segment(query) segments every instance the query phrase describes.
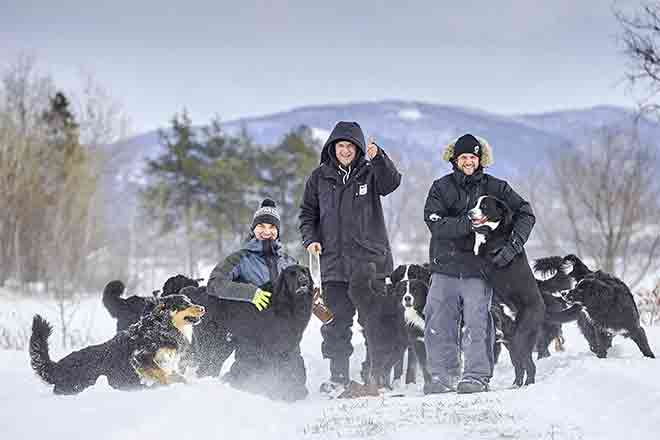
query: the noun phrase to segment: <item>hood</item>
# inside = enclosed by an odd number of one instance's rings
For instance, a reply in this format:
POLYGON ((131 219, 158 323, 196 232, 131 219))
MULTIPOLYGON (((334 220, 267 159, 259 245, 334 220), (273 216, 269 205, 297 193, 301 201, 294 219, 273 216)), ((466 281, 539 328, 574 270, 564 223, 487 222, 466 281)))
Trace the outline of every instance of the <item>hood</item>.
POLYGON ((329 163, 331 159, 335 157, 333 149, 334 145, 337 141, 349 141, 356 145, 357 149, 356 154, 356 159, 358 159, 366 154, 366 147, 364 135, 360 126, 357 122, 340 121, 336 124, 329 137, 322 148, 320 163, 329 163))
MULTIPOLYGON (((480 161, 480 167, 486 168, 490 166, 494 163, 494 159, 493 155, 492 148, 488 142, 483 138, 478 136, 474 136, 479 142, 482 148, 482 155, 480 161)), ((442 157, 446 162, 452 162, 453 158, 454 146, 458 138, 452 141, 444 148, 442 157)))

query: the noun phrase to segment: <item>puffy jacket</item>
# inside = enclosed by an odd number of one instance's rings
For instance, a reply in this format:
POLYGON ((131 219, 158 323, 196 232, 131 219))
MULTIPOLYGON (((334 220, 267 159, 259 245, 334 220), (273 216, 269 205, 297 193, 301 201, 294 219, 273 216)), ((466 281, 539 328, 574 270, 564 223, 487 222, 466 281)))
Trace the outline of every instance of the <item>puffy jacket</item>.
POLYGON ((224 261, 216 266, 211 273, 207 285, 207 293, 216 297, 233 300, 251 301, 257 288, 272 280, 285 268, 296 263, 296 261, 281 251, 281 245, 279 241, 272 241, 272 253, 264 252, 264 242, 252 238, 239 250, 226 257, 224 261))
POLYGON ((480 167, 471 177, 458 170, 434 181, 428 194, 424 210, 424 219, 431 233, 429 256, 432 271, 455 277, 482 277, 484 266, 483 257, 474 255, 473 250, 475 234, 472 232, 467 213, 475 204, 478 198, 483 195, 494 196, 504 201, 514 212, 512 232, 521 243, 526 242, 535 223, 535 218, 530 205, 511 188, 507 182, 484 173, 480 167))

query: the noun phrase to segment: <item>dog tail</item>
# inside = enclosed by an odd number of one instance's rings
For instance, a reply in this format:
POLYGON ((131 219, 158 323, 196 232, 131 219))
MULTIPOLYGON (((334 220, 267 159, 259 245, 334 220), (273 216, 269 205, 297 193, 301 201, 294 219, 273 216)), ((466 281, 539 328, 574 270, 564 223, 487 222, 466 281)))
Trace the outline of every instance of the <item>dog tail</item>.
POLYGON ((32 332, 29 343, 29 351, 32 369, 45 381, 50 384, 55 384, 55 372, 56 364, 50 358, 49 354, 48 339, 52 332, 52 327, 44 318, 37 314, 33 317, 32 332))
POLYGON ((535 260, 533 268, 535 272, 539 273, 546 277, 553 276, 558 273, 561 269, 565 262, 563 257, 557 256, 552 256, 550 257, 540 258, 535 260))
POLYGON ((573 254, 569 254, 564 257, 564 263, 563 270, 569 275, 577 281, 579 281, 587 275, 592 272, 582 261, 580 258, 573 254))
POLYGON ((547 321, 558 323, 562 324, 575 321, 578 317, 582 308, 582 307, 578 305, 574 305, 570 307, 559 312, 546 312, 545 319, 547 321))
POLYGON ((102 302, 110 314, 112 316, 116 318, 121 315, 122 311, 126 306, 121 296, 125 289, 125 286, 123 282, 119 280, 110 281, 104 288, 102 302))

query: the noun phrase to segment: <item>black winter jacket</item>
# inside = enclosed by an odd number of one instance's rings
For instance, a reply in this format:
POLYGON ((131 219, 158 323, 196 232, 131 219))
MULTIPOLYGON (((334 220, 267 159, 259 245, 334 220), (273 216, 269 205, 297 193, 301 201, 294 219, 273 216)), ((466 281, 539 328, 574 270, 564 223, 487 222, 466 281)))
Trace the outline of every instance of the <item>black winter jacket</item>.
POLYGON ((504 201, 513 211, 513 233, 523 245, 527 240, 535 223, 535 217, 529 203, 517 194, 505 181, 484 173, 480 167, 472 176, 467 176, 462 172, 457 170, 433 182, 427 198, 424 210, 424 220, 432 234, 429 253, 432 271, 460 278, 483 277, 484 257, 474 255, 473 250, 475 234, 472 232, 467 213, 475 204, 478 198, 483 195, 494 196, 504 201))
POLYGON ((390 273, 393 269, 392 255, 386 229, 380 197, 391 193, 400 185, 401 176, 394 164, 382 149, 370 162, 365 159, 365 144, 363 132, 356 122, 338 122, 324 146, 321 155, 321 165, 313 171, 306 183, 299 217, 303 246, 307 247, 311 242, 318 242, 322 244, 321 265, 322 281, 348 282, 351 274, 350 269, 356 260, 375 262, 379 273, 390 273), (333 146, 339 140, 347 140, 357 145, 357 154, 350 169, 344 170, 337 162, 333 146))

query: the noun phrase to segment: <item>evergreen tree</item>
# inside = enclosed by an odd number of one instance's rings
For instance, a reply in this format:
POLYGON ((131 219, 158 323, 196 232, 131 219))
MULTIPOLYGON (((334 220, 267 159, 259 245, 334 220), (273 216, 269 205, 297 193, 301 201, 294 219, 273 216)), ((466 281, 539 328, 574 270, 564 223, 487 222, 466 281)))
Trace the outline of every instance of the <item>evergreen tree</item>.
POLYGON ((191 120, 186 111, 179 115, 172 116, 170 130, 159 130, 159 140, 165 151, 157 159, 148 161, 146 172, 150 179, 148 185, 141 191, 141 199, 148 215, 161 221, 161 233, 167 233, 183 227, 186 238, 187 262, 187 272, 195 277, 197 258, 195 240, 194 225, 203 209, 206 193, 201 177, 204 164, 201 153, 204 147, 199 141, 191 120))
POLYGON ((216 117, 204 130, 204 159, 206 165, 203 176, 203 182, 207 192, 207 199, 205 205, 205 217, 218 246, 219 257, 224 256, 224 243, 227 235, 231 242, 238 237, 244 236, 248 230, 253 210, 252 204, 258 182, 256 172, 258 149, 244 130, 236 137, 226 135, 221 128, 220 120, 216 117))
POLYGON ((260 155, 259 166, 260 194, 263 198, 267 196, 274 199, 279 207, 281 218, 282 241, 286 244, 288 252, 297 256, 302 256, 298 227, 298 217, 306 180, 314 168, 318 165, 320 145, 313 137, 310 129, 302 125, 285 135, 281 142, 272 149, 264 150, 260 155))

